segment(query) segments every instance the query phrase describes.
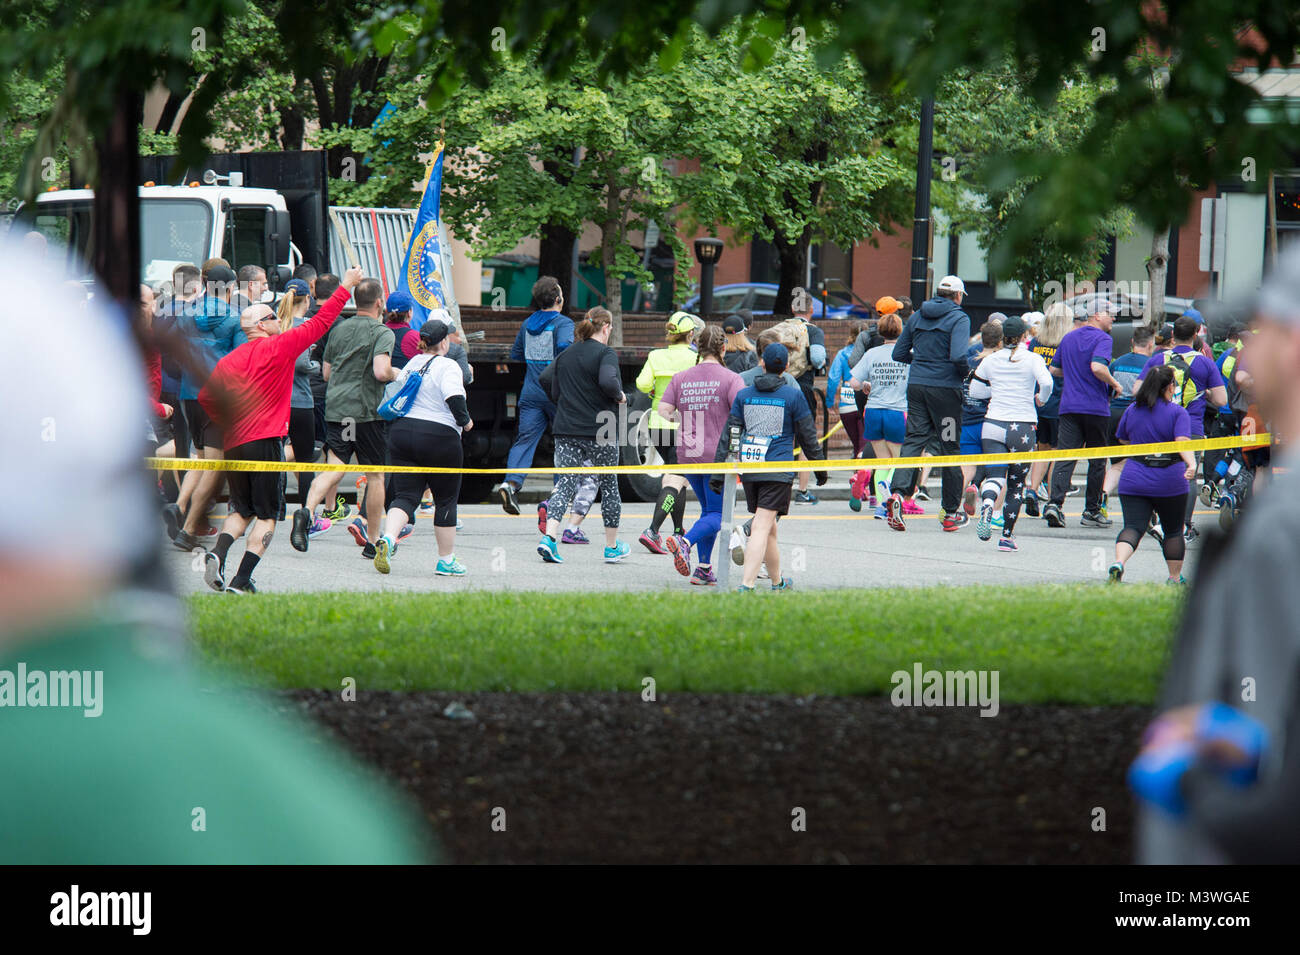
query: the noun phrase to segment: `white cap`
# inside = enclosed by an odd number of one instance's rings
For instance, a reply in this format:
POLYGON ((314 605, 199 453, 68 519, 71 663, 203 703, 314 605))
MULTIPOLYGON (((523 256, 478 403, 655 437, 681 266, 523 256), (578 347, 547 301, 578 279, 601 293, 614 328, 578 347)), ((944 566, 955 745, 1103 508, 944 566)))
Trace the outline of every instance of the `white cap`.
POLYGON ((965 294, 966 290, 963 282, 957 275, 947 275, 940 280, 937 286, 937 290, 942 291, 951 291, 965 294))
POLYGON ((146 555, 153 545, 149 529, 157 522, 144 469, 149 414, 144 385, 146 372, 122 311, 102 294, 79 302, 55 262, 35 256, 31 247, 11 240, 0 240, 0 285, 9 291, 0 310, 0 445, 31 492, 22 496, 21 518, 0 523, 0 554, 43 562, 124 569, 146 555), (29 297, 23 290, 44 294, 41 320, 35 322, 24 310, 29 297), (51 356, 60 356, 52 367, 51 356))

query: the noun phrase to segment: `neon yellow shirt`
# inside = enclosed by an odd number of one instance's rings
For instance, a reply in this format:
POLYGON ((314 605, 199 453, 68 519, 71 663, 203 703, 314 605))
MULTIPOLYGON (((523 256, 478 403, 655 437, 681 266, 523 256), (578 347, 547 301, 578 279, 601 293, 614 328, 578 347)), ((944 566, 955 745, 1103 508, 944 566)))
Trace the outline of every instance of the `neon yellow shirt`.
POLYGON ((658 429, 675 429, 678 425, 661 418, 657 409, 666 388, 674 375, 697 364, 698 354, 689 344, 679 343, 651 351, 635 382, 637 390, 651 395, 652 400, 648 426, 658 429))

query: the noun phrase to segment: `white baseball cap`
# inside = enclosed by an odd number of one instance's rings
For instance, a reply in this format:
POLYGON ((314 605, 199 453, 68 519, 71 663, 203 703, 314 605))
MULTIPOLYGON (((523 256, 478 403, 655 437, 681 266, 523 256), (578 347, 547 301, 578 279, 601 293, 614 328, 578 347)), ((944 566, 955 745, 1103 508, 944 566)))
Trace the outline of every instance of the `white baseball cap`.
POLYGON ((937 286, 937 290, 942 291, 950 291, 965 294, 966 290, 963 282, 957 275, 947 275, 940 280, 937 286))

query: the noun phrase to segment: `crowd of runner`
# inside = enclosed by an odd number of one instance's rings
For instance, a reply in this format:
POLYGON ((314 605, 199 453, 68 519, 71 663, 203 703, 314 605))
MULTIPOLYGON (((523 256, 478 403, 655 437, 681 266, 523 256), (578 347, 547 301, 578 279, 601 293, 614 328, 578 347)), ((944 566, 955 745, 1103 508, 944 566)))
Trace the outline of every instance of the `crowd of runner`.
MULTIPOLYGON (((679 464, 790 462, 790 469, 749 471, 740 480, 750 518, 734 530, 727 549, 742 571, 741 591, 794 585, 782 572, 777 530, 791 503, 818 504, 808 482, 827 483, 826 471, 796 468, 796 459, 825 460, 829 432, 818 434, 815 376, 826 373, 825 405, 836 413, 856 457, 870 453, 879 463, 851 475, 849 508, 868 507, 895 532, 925 512, 927 469, 889 466, 890 459, 1112 447, 1266 431, 1252 398, 1250 328, 1235 325, 1218 344, 1195 309, 1156 330, 1135 326, 1129 353, 1113 355, 1114 306, 1102 295, 1081 311, 1058 302, 1039 312, 992 316, 973 330, 961 278, 946 275, 918 309, 902 296, 877 299, 870 321, 847 323, 833 355, 806 299, 793 317, 751 337, 752 315, 736 312, 716 326, 679 310, 665 324, 665 346, 652 351, 631 386, 649 397, 646 428, 662 478, 650 521, 635 540, 650 553, 665 556, 692 584, 712 587, 729 475, 673 470, 679 464), (687 519, 691 497, 700 513, 687 519)), ((341 521, 378 573, 388 574, 419 513, 432 516, 438 554, 434 574, 455 577, 468 571, 455 552, 461 474, 385 474, 385 465, 460 469, 463 434, 473 428, 465 392, 474 375, 457 324, 442 310, 419 322, 411 298, 351 269, 342 278, 302 265, 272 305, 263 270, 214 261, 177 267, 167 288, 142 287, 142 316, 159 348, 150 365, 157 456, 259 462, 262 469, 161 471, 164 525, 176 548, 202 554, 208 585, 231 594, 256 593, 253 575, 282 519, 291 518, 290 543, 300 553, 341 521), (295 472, 296 508, 286 506, 290 475, 274 466, 287 460, 312 462, 322 460, 359 469, 357 516, 339 490, 343 471, 295 472), (220 528, 206 517, 224 482, 230 503, 220 528), (237 565, 229 555, 240 538, 246 541, 237 565)), ((1111 528, 1116 495, 1122 520, 1108 577, 1115 582, 1145 535, 1162 548, 1170 583, 1181 583, 1186 543, 1199 534, 1191 519, 1197 501, 1220 508, 1225 523, 1236 516, 1268 457, 1266 450, 1089 458, 1083 489, 1072 486, 1075 460, 940 466, 939 527, 951 534, 973 522, 977 539, 1015 553, 1020 515, 1065 528, 1064 499, 1083 490, 1083 527, 1111 528)), ((551 431, 558 468, 617 466, 628 437, 619 427, 637 427, 610 339, 612 315, 600 306, 571 320, 558 280, 544 276, 533 286, 534 313, 521 325, 510 355, 526 367, 507 475, 493 490, 507 514, 520 514, 518 497, 542 436, 551 431)), ((581 523, 599 499, 607 564, 622 562, 632 549, 619 535, 623 511, 616 474, 576 471, 558 476, 538 511, 538 555, 545 564, 564 563, 561 545, 589 544, 581 523)))

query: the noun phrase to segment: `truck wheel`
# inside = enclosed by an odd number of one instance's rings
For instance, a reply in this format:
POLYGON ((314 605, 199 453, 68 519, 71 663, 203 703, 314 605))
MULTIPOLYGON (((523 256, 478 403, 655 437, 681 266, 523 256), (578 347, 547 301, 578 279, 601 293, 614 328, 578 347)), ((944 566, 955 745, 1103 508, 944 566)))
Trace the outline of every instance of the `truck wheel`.
MULTIPOLYGON (((627 465, 658 464, 660 459, 649 437, 647 415, 650 405, 650 397, 638 391, 632 391, 628 397, 628 423, 626 439, 620 450, 620 464, 627 465)), ((657 499, 661 484, 662 472, 655 471, 619 475, 620 496, 627 501, 652 502, 657 499)))

